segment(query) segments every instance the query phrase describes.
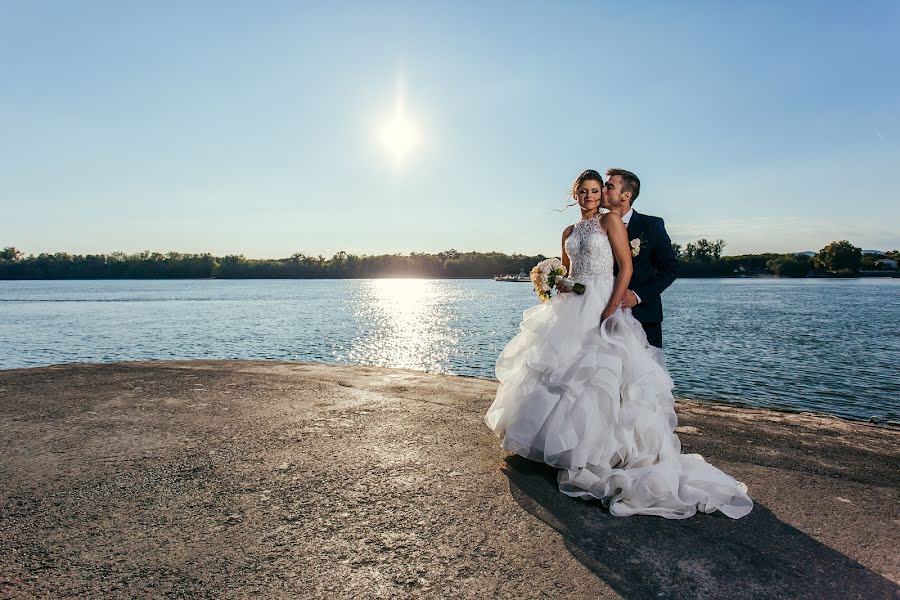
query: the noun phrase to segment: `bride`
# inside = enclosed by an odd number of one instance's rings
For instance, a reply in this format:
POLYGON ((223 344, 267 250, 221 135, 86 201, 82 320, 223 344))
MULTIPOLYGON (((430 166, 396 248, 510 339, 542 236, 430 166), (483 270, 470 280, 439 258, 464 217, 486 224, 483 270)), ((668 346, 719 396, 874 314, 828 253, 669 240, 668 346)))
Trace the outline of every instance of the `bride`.
POLYGON ((704 461, 699 454, 681 454, 670 378, 661 351, 648 344, 645 331, 629 310, 620 308, 632 274, 631 252, 626 229, 620 216, 612 212, 601 214, 602 176, 590 169, 577 178, 571 190, 583 217, 563 232, 563 264, 569 268, 569 278, 586 286, 584 294, 563 293, 525 311, 520 330, 499 355, 495 372, 500 383, 496 397, 484 418, 489 428, 502 440, 501 448, 558 468, 559 490, 571 497, 598 498, 616 516, 643 514, 678 519, 718 510, 732 518, 741 518, 753 508, 745 485, 704 461))

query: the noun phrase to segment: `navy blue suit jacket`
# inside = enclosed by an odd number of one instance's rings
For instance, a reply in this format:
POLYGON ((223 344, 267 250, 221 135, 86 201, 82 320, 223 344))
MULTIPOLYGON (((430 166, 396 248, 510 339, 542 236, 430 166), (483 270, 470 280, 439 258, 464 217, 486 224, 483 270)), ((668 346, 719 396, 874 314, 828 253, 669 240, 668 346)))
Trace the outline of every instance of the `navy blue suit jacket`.
POLYGON ((641 298, 641 303, 632 308, 632 314, 641 323, 662 323, 663 317, 661 294, 677 278, 677 259, 662 218, 641 214, 634 211, 627 227, 629 240, 640 239, 640 253, 633 259, 633 274, 628 288, 634 291, 641 298))

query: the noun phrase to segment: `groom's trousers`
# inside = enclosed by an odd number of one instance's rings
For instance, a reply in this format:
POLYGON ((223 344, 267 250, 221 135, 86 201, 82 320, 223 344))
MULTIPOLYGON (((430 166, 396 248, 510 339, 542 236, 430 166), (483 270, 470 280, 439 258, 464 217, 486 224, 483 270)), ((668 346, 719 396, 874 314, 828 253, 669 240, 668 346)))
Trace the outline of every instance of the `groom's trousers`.
POLYGON ((641 323, 642 326, 645 332, 649 343, 654 346, 662 349, 662 323, 641 323))

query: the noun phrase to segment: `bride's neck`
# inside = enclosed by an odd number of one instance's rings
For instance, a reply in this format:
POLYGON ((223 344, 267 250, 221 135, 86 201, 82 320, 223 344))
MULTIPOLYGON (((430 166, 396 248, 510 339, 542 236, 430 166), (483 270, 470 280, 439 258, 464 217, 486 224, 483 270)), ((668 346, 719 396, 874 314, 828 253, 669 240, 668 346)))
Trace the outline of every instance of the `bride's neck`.
POLYGON ((594 209, 592 210, 581 210, 582 221, 583 220, 592 218, 598 213, 598 209, 594 209))

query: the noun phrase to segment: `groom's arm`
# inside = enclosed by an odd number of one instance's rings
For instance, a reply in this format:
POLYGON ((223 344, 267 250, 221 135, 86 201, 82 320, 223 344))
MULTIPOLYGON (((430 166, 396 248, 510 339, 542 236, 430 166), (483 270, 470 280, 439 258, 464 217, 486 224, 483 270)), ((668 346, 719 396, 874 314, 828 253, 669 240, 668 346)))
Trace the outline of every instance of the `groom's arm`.
POLYGON ((651 297, 661 295, 663 291, 673 283, 677 276, 677 258, 666 230, 662 218, 654 221, 653 242, 651 246, 651 263, 655 270, 654 277, 640 285, 633 287, 632 291, 644 302, 651 297))

